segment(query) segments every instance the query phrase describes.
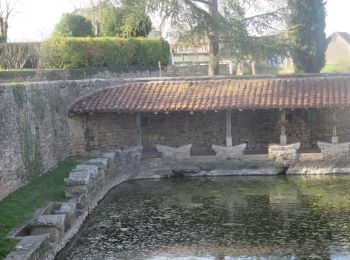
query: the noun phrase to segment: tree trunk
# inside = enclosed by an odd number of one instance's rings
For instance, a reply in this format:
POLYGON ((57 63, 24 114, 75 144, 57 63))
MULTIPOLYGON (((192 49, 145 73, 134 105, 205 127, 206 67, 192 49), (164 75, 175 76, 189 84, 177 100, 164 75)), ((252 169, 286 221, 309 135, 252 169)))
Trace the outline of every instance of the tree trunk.
MULTIPOLYGON (((210 29, 209 27, 209 34, 208 38, 209 44, 209 56, 208 75, 210 76, 219 75, 219 69, 217 57, 219 50, 219 41, 217 33, 213 27, 212 25, 210 29)), ((209 14, 210 16, 214 16, 217 15, 218 11, 218 1, 216 0, 208 0, 209 14)))
POLYGON ((7 32, 8 24, 3 17, 0 17, 0 42, 2 41, 6 42, 7 40, 7 32))

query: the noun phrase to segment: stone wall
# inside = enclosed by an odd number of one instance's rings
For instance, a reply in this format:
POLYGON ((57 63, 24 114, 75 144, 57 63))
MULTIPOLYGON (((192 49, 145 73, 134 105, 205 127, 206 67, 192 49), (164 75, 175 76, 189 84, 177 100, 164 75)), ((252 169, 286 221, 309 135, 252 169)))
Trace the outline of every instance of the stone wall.
MULTIPOLYGON (((125 79, 136 78, 142 78, 159 77, 160 75, 159 69, 150 70, 138 67, 125 68, 125 71, 121 71, 110 68, 91 68, 52 70, 8 71, 2 71, 0 74, 0 83, 9 82, 16 82, 20 81, 24 82, 35 81, 70 80, 102 78, 100 79, 121 78, 125 79)), ((208 64, 195 64, 193 65, 170 65, 162 68, 162 77, 180 77, 203 76, 208 76, 208 64)), ((220 75, 229 75, 229 64, 219 64, 220 75)))
MULTIPOLYGON (((224 112, 196 112, 192 115, 188 112, 183 113, 155 114, 141 114, 142 134, 142 144, 145 151, 155 148, 157 144, 176 147, 192 143, 192 154, 213 154, 212 145, 225 145, 225 134, 226 128, 224 112)), ((86 150, 114 148, 122 148, 135 145, 136 114, 99 114, 91 116, 75 117, 70 119, 74 128, 71 141, 74 153, 80 153, 86 150)), ((246 154, 267 153, 268 145, 274 143, 279 143, 280 127, 279 122, 281 111, 276 110, 245 110, 232 112, 232 131, 233 145, 247 143, 246 154)), ((317 141, 331 142, 333 112, 327 109, 307 111, 298 109, 287 112, 288 122, 286 126, 288 143, 301 143, 301 151, 318 151, 317 141)), ((350 111, 342 109, 336 112, 338 129, 339 142, 345 142, 350 140, 350 121, 347 116, 350 111)))
POLYGON ((115 84, 120 84, 122 81, 114 80, 84 80, 80 81, 61 81, 33 83, 13 84, 0 84, 0 199, 4 197, 19 187, 32 178, 45 172, 53 168, 60 162, 69 156, 71 152, 70 139, 70 130, 67 110, 79 97, 91 94, 96 91, 115 84))

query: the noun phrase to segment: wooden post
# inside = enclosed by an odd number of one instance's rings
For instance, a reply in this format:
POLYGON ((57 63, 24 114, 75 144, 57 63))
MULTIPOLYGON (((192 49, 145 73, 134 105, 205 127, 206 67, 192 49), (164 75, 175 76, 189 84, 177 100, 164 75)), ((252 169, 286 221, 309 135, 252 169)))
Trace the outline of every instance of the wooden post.
POLYGON ((232 131, 231 127, 232 129, 231 122, 231 111, 226 111, 226 146, 228 147, 232 147, 232 131))
POLYGON ((280 145, 287 145, 286 127, 286 118, 285 111, 283 108, 281 115, 281 130, 280 141, 280 145))
POLYGON ((136 145, 138 146, 142 146, 141 139, 141 120, 140 113, 137 113, 136 116, 136 145))

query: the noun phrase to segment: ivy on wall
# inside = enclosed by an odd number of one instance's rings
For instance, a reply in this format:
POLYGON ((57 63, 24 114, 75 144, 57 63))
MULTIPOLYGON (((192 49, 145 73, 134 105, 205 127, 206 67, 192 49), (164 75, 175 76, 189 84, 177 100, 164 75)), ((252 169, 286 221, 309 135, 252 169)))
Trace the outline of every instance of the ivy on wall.
POLYGON ((22 85, 18 83, 14 83, 10 84, 11 89, 12 88, 15 101, 18 108, 23 109, 24 104, 25 100, 25 87, 22 85))
POLYGON ((32 178, 43 173, 43 159, 41 147, 39 133, 37 129, 35 134, 32 133, 30 124, 28 118, 25 116, 21 119, 20 124, 21 150, 22 158, 26 172, 25 176, 27 180, 32 178))
POLYGON ((45 114, 45 107, 42 90, 37 88, 33 88, 31 93, 32 103, 35 115, 42 121, 44 120, 45 114))
POLYGON ((59 144, 59 131, 60 127, 61 127, 59 118, 60 110, 61 106, 60 105, 61 100, 60 99, 59 90, 53 88, 48 90, 48 98, 50 110, 51 120, 51 128, 52 126, 54 140, 53 147, 54 158, 56 158, 59 162, 62 158, 63 159, 59 144))
MULTIPOLYGON (((43 170, 43 161, 42 150, 40 140, 39 129, 37 126, 33 134, 29 119, 29 112, 26 106, 27 102, 27 94, 24 86, 16 83, 11 85, 15 102, 19 110, 18 116, 18 120, 20 139, 20 145, 21 155, 24 167, 24 174, 20 176, 26 180, 29 180, 35 176, 42 174, 43 170)), ((42 92, 34 91, 32 97, 33 105, 38 117, 43 115, 44 111, 42 92)))

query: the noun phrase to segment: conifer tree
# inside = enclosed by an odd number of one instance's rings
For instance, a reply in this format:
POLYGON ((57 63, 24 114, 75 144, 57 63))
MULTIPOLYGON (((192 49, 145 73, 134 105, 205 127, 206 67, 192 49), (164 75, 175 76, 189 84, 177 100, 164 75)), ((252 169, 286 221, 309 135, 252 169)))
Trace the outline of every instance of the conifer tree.
POLYGON ((326 16, 325 3, 323 0, 289 0, 288 3, 290 11, 289 24, 290 31, 289 34, 289 39, 291 48, 291 52, 296 72, 309 73, 319 73, 325 64, 325 54, 327 46, 327 41, 325 33, 325 28, 326 24, 325 20, 326 16))

